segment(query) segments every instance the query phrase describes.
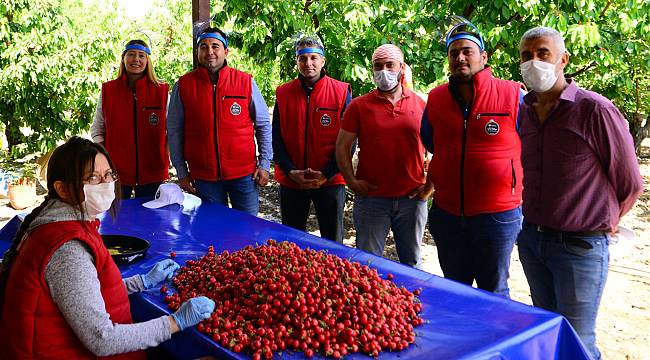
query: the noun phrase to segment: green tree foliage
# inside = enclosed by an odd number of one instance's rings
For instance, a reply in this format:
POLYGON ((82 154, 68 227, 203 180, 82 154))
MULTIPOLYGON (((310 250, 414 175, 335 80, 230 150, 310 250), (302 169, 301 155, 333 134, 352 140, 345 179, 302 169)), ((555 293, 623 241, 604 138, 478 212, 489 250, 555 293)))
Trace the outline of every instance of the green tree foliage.
POLYGON ((94 106, 94 100, 89 94, 96 94, 98 75, 105 64, 100 60, 108 55, 106 48, 92 39, 76 33, 77 27, 64 12, 72 9, 65 7, 65 3, 52 0, 11 0, 0 3, 0 121, 11 150, 18 154, 22 150, 42 150, 51 145, 57 137, 78 133, 88 125, 87 115, 94 106))
MULTIPOLYGON (((462 15, 472 21, 484 34, 490 63, 497 76, 520 81, 518 43, 525 30, 540 25, 556 28, 564 35, 571 58, 566 73, 574 77, 581 86, 596 91, 613 100, 630 121, 632 133, 642 138, 641 124, 648 118, 650 98, 650 3, 646 0, 567 0, 551 1, 496 0, 488 2, 465 1, 395 0, 372 1, 368 0, 331 1, 322 0, 282 1, 256 0, 237 1, 211 0, 212 24, 229 32, 231 47, 229 62, 238 68, 253 73, 269 105, 273 104, 275 87, 297 76, 292 46, 297 33, 316 33, 325 44, 327 61, 326 68, 331 76, 351 83, 355 97, 372 89, 370 57, 375 47, 391 41, 401 47, 412 69, 416 90, 424 92, 447 80, 447 59, 441 39, 445 37, 441 26, 449 15, 462 15)), ((143 19, 131 20, 119 9, 117 1, 81 0, 5 0, 0 5, 0 128, 5 134, 14 155, 46 149, 67 136, 85 131, 91 121, 101 83, 115 77, 124 40, 144 37, 137 29, 149 34, 157 74, 170 84, 191 68, 191 0, 157 0, 153 9, 143 19)))
POLYGON ((0 3, 0 127, 7 140, 11 156, 21 156, 32 152, 44 151, 54 146, 60 140, 87 130, 94 114, 101 83, 114 78, 117 73, 122 49, 125 41, 131 38, 139 38, 152 43, 154 62, 159 59, 157 70, 159 77, 167 81, 174 81, 181 74, 191 68, 191 42, 189 38, 191 26, 191 3, 183 0, 166 1, 164 6, 154 8, 144 20, 132 21, 119 12, 116 1, 60 0, 7 0, 0 3))
MULTIPOLYGON (((397 0, 369 1, 248 1, 213 1, 213 23, 235 34, 241 58, 249 57, 253 72, 260 83, 267 101, 272 100, 275 86, 296 76, 292 47, 292 37, 299 32, 316 32, 325 43, 327 60, 326 68, 332 76, 351 83, 355 96, 373 89, 371 82, 370 59, 373 49, 389 41, 401 47, 412 69, 416 90, 425 91, 447 80, 447 59, 441 39, 445 36, 441 26, 448 15, 463 15, 474 23, 484 34, 490 64, 498 77, 520 81, 518 45, 519 39, 527 29, 540 25, 555 28, 563 34, 571 57, 566 74, 576 79, 581 86, 598 92, 612 100, 630 120, 632 133, 640 140, 644 136, 640 125, 650 115, 650 3, 646 0, 574 0, 552 1, 493 0, 489 2, 416 0, 408 2, 397 0)), ((646 132, 650 122, 646 120, 646 132)))

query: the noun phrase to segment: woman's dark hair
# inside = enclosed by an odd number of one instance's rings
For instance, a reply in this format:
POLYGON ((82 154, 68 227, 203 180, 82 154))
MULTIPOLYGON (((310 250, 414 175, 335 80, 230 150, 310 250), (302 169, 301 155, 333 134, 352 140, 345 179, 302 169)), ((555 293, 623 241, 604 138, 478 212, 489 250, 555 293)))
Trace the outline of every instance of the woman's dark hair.
MULTIPOLYGON (((26 216, 15 236, 9 249, 4 255, 0 264, 0 305, 4 300, 5 285, 14 259, 17 254, 17 250, 31 223, 47 205, 51 200, 60 198, 54 187, 55 182, 60 181, 66 185, 71 197, 70 202, 79 210, 82 217, 80 221, 85 220, 85 214, 82 203, 83 184, 85 173, 88 168, 94 169, 95 156, 99 153, 106 157, 111 168, 115 168, 107 152, 101 145, 80 137, 74 136, 65 143, 54 150, 49 160, 47 168, 47 193, 42 203, 26 216)), ((110 211, 114 218, 119 203, 120 191, 120 185, 117 181, 115 187, 116 198, 110 211)))

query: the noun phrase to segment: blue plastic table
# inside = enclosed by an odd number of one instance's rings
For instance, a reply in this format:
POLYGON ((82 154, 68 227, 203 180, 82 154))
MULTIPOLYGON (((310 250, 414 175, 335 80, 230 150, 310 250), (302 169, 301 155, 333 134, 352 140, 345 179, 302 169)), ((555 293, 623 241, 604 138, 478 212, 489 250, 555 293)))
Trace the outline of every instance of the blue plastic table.
MULTIPOLYGON (((427 323, 416 328, 416 342, 407 349, 398 353, 382 352, 380 359, 572 359, 589 359, 585 349, 569 323, 559 315, 506 299, 417 270, 271 222, 217 205, 201 204, 187 196, 184 206, 172 205, 159 209, 148 209, 141 206, 142 200, 123 201, 120 212, 116 220, 104 215, 100 229, 101 234, 122 234, 140 237, 152 242, 144 261, 120 268, 124 277, 147 272, 155 262, 167 258, 171 249, 177 253, 176 261, 180 263, 204 255, 209 245, 214 245, 216 253, 236 250, 245 246, 264 242, 270 238, 295 242, 302 248, 324 249, 339 256, 366 264, 384 274, 390 272, 395 276, 393 281, 410 289, 422 288, 423 317, 427 323)), ((244 353, 235 353, 221 347, 194 328, 176 334, 161 346, 168 352, 178 358, 191 359, 207 355, 223 358, 245 359, 250 357, 244 353)), ((129 296, 134 321, 144 321, 169 313, 158 288, 129 296)), ((19 217, 14 217, 0 232, 0 252, 6 250, 20 223, 19 217)), ((301 352, 285 351, 281 358, 304 358, 301 352)), ((357 354, 345 357, 352 359, 371 359, 366 355, 357 354)))

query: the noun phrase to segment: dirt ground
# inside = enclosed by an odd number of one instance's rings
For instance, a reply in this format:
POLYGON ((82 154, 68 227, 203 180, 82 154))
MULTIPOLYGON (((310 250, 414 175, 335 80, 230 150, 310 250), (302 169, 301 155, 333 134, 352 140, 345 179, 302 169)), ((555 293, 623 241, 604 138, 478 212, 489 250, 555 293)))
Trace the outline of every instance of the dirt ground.
MULTIPOLYGON (((645 188, 643 195, 632 210, 622 220, 620 224, 636 232, 633 241, 623 241, 610 247, 611 256, 608 279, 599 311, 597 327, 597 340, 604 359, 621 359, 650 360, 650 139, 646 139, 639 159, 644 180, 645 188)), ((531 304, 529 289, 515 248, 512 255, 510 285, 512 299, 523 303, 531 304)), ((260 217, 273 221, 280 222, 278 186, 273 180, 270 185, 260 189, 260 217)), ((423 250, 424 270, 442 277, 435 245, 427 230, 425 234, 423 250)), ((349 246, 355 246, 355 233, 352 223, 352 204, 349 200, 346 206, 345 226, 347 230, 344 243, 349 246)), ((0 199, 0 227, 21 211, 12 210, 6 199, 0 199)), ((394 243, 389 237, 384 255, 397 260, 394 243)), ((308 227, 309 232, 318 235, 317 223, 312 211, 308 227)))

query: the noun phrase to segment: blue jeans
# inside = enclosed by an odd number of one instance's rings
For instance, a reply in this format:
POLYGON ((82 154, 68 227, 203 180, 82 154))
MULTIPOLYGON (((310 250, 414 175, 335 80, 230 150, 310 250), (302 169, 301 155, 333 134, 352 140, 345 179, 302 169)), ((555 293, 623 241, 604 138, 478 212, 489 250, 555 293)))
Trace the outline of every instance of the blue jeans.
POLYGON ((522 213, 520 207, 502 212, 469 216, 456 216, 441 209, 434 204, 429 212, 429 230, 436 244, 439 261, 445 277, 471 286, 476 279, 478 288, 509 298, 509 289, 508 285, 510 258, 517 236, 521 228, 522 213))
POLYGON ((159 186, 163 182, 156 182, 148 184, 132 186, 126 185, 121 186, 122 195, 122 199, 130 199, 133 191, 135 194, 134 198, 143 197, 154 198, 156 193, 159 186))
POLYGON ((425 200, 411 199, 407 197, 394 198, 366 197, 357 196, 354 203, 353 214, 353 220, 356 231, 356 244, 359 249, 382 257, 388 232, 392 229, 399 259, 401 263, 418 268, 421 264, 421 257, 420 253, 423 234, 426 224, 427 204, 425 200))
POLYGON ((203 201, 221 204, 221 205, 228 206, 229 199, 232 208, 241 211, 246 212, 256 217, 259 210, 259 203, 257 187, 252 175, 248 175, 237 179, 217 181, 211 181, 195 180, 194 183, 198 195, 203 201))
POLYGON ((345 185, 337 185, 305 190, 288 188, 284 186, 280 186, 280 204, 282 220, 283 224, 299 230, 306 231, 311 202, 313 202, 322 238, 333 240, 342 244, 344 229, 343 222, 344 216, 345 194, 345 185))
POLYGON ((529 285, 534 306, 558 313, 566 317, 577 333, 594 359, 600 359, 600 353, 596 345, 595 327, 598 309, 607 277, 609 260, 608 235, 562 237, 537 231, 536 225, 526 224, 517 239, 520 259, 529 285))

